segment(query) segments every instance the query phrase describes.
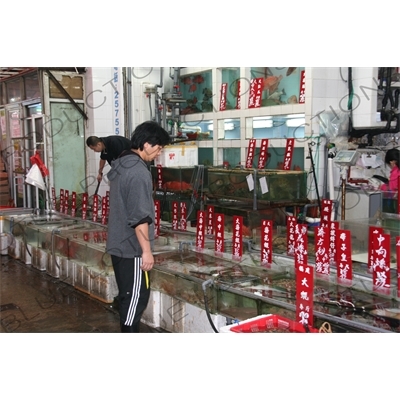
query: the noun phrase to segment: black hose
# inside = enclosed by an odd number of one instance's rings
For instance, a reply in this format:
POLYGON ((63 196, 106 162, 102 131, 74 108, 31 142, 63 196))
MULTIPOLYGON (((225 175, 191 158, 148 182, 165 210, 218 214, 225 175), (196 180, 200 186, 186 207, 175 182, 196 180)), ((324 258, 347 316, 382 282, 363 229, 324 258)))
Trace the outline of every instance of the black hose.
POLYGON ((207 290, 207 286, 213 284, 213 280, 211 278, 210 280, 203 282, 202 287, 204 295, 204 299, 206 314, 211 326, 215 333, 219 333, 212 320, 208 306, 208 300, 206 292, 207 290))

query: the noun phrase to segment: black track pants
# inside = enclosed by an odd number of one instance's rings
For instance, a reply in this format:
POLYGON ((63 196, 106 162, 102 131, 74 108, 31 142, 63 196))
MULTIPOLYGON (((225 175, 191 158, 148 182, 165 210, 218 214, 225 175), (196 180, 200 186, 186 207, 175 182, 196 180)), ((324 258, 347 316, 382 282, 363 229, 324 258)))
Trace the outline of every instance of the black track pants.
POLYGON ((150 293, 150 288, 149 273, 144 272, 140 267, 142 261, 141 257, 127 259, 116 256, 111 256, 117 284, 119 291, 118 299, 119 301, 119 311, 121 328, 121 332, 125 332, 138 333, 141 317, 148 304, 150 293))

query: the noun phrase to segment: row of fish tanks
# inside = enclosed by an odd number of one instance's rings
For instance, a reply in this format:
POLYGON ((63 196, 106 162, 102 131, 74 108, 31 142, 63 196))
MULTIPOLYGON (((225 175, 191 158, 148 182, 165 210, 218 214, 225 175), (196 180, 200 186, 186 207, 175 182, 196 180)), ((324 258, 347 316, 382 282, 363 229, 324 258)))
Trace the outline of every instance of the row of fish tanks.
MULTIPOLYGON (((257 171, 258 176, 266 176, 272 197, 264 200, 260 192, 255 199, 236 191, 229 196, 224 192, 209 197, 204 193, 203 203, 195 204, 195 208, 215 204, 225 215, 224 253, 215 253, 215 239, 213 234, 206 234, 203 250, 196 247, 196 219, 187 224, 186 230, 173 229, 169 215, 161 219, 159 235, 154 244, 156 264, 150 275, 152 289, 150 303, 142 319, 148 324, 172 332, 222 332, 239 321, 247 321, 261 316, 270 315, 296 322, 296 280, 293 256, 287 256, 285 213, 277 204, 296 205, 304 190, 302 173, 281 175, 274 171, 257 171), (261 263, 260 222, 263 218, 273 220, 272 263, 267 265, 261 263), (232 217, 240 212, 245 216, 243 220, 249 229, 243 232, 243 254, 239 261, 232 256, 232 217), (289 179, 292 191, 276 190, 276 186, 283 186, 284 179, 289 179)), ((107 236, 107 225, 82 219, 78 211, 76 218, 57 211, 40 212, 32 209, 11 208, 0 210, 0 253, 14 258, 75 288, 112 307, 116 300, 118 293, 110 257, 105 251, 107 236)), ((368 227, 378 225, 390 234, 392 258, 396 255, 396 237, 400 235, 398 214, 382 213, 378 219, 339 221, 341 229, 351 230, 352 237, 353 275, 352 286, 337 284, 335 265, 331 265, 330 276, 322 279, 314 272, 312 332, 320 330, 328 324, 331 332, 400 332, 400 309, 397 283, 396 259, 392 259, 391 278, 391 291, 384 294, 373 292, 373 279, 363 255, 368 247, 368 227)), ((252 172, 243 170, 237 174, 217 168, 203 176, 205 187, 239 185, 241 176, 252 172)), ((308 233, 308 264, 314 266, 314 245, 313 228, 308 233)), ((167 190, 162 195, 182 197, 186 194, 167 190)), ((199 186, 191 177, 189 183, 199 186)))

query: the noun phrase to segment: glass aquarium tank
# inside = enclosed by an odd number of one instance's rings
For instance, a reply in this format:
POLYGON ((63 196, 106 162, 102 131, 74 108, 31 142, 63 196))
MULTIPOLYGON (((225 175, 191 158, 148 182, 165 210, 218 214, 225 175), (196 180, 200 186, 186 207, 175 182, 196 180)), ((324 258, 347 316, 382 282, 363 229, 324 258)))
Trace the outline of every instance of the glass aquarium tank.
POLYGON ((180 77, 180 90, 183 98, 186 99, 186 106, 181 111, 181 115, 191 114, 213 112, 213 102, 212 81, 212 70, 206 71, 192 75, 185 75, 180 77))
POLYGON ((305 67, 251 67, 251 79, 258 78, 263 78, 261 105, 262 107, 269 106, 274 106, 286 104, 296 104, 300 103, 301 77, 305 70, 305 67))
POLYGON ((224 111, 237 109, 241 109, 240 98, 240 67, 226 67, 221 69, 221 85, 220 96, 219 105, 220 103, 219 111, 224 111))

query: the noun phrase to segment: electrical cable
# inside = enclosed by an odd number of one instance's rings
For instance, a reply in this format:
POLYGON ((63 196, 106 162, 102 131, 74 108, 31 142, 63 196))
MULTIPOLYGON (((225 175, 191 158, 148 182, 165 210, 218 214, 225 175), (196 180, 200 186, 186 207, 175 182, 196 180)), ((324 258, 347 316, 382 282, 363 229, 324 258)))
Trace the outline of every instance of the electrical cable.
POLYGON ((215 282, 211 279, 207 280, 208 281, 203 282, 202 286, 204 297, 205 308, 208 320, 209 320, 211 326, 215 333, 219 333, 213 322, 211 317, 210 312, 208 305, 207 288, 208 286, 212 286, 214 283, 215 282))

